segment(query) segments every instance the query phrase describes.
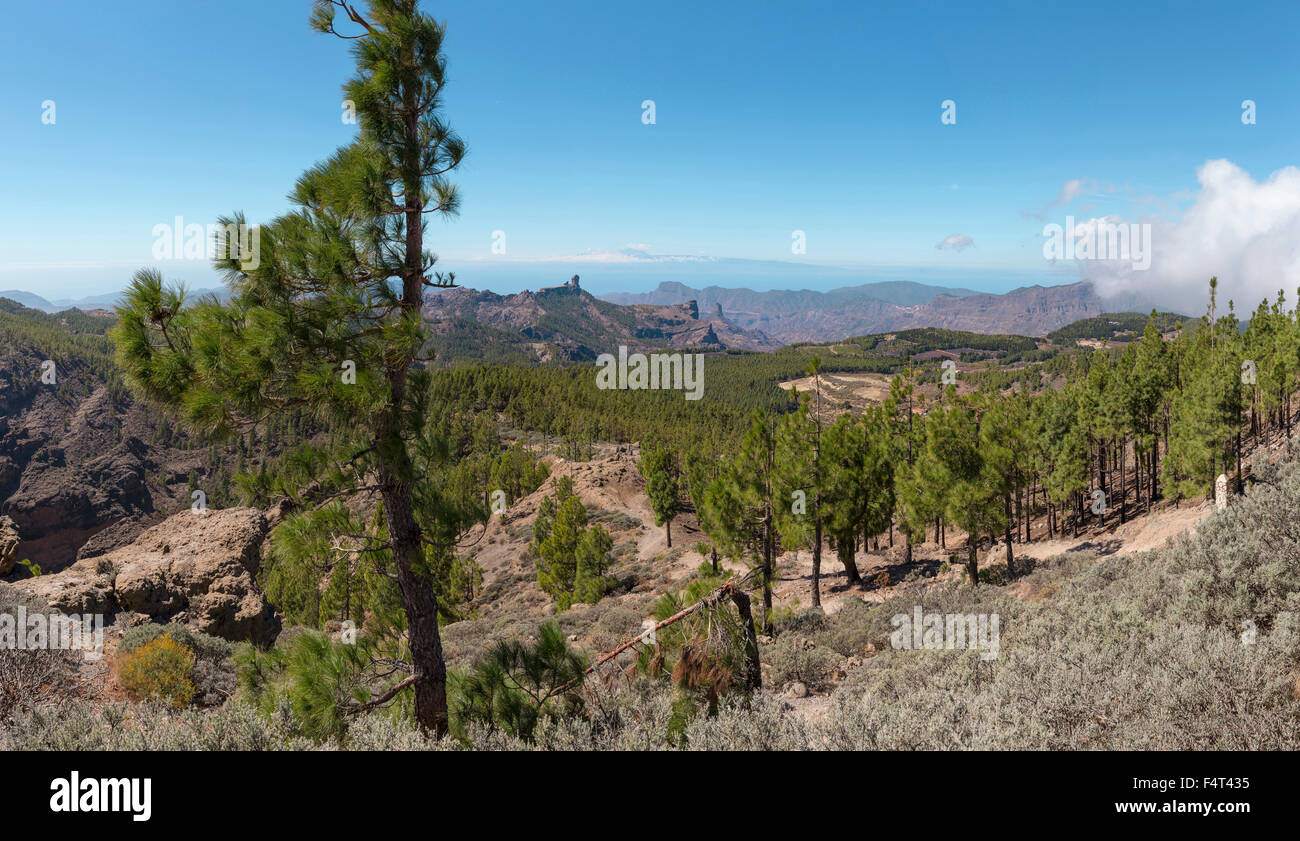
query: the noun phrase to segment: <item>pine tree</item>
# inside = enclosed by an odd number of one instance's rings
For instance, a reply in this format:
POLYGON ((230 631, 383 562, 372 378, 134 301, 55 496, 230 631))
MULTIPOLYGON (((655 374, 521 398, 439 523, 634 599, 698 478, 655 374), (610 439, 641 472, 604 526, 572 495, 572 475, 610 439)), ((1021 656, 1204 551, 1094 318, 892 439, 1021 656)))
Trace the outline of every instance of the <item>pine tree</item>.
POLYGON ((601 525, 589 526, 586 508, 575 493, 572 478, 565 476, 555 482, 555 495, 542 499, 533 526, 533 538, 530 550, 534 557, 539 588, 556 599, 559 611, 566 610, 576 603, 595 603, 613 584, 605 574, 611 564, 612 539, 601 525))
MULTIPOLYGON (((132 385, 148 399, 172 407, 199 432, 215 436, 253 429, 267 415, 302 409, 337 426, 351 452, 338 454, 328 478, 334 493, 370 488, 382 497, 386 537, 364 548, 390 553, 405 612, 414 687, 414 717, 422 729, 440 736, 448 730, 446 671, 438 625, 439 604, 423 547, 431 540, 444 551, 464 524, 441 488, 424 479, 420 462, 438 461, 441 444, 427 433, 430 377, 417 364, 428 356, 421 312, 425 287, 454 285, 454 275, 430 274, 436 258, 424 249, 427 217, 456 213, 459 195, 445 176, 461 162, 466 147, 441 118, 446 62, 442 50, 443 26, 418 10, 415 0, 371 0, 365 12, 347 0, 316 0, 312 14, 312 27, 335 35, 334 13, 341 9, 360 30, 350 37, 358 73, 344 86, 359 115, 360 137, 302 175, 290 197, 298 209, 261 227, 258 260, 245 249, 231 247, 218 261, 232 296, 226 304, 209 299, 185 308, 183 291, 166 287, 157 271, 139 271, 129 289, 116 332, 120 359, 132 385), (339 374, 355 365, 355 383, 339 374)), ((246 224, 241 212, 220 221, 222 227, 246 224)))
POLYGON ((887 528, 895 507, 893 467, 889 422, 893 407, 870 407, 859 419, 847 413, 840 416, 825 432, 823 443, 825 488, 823 510, 827 530, 834 541, 838 557, 845 568, 849 585, 860 583, 861 579, 855 558, 859 536, 879 534, 887 528))
POLYGON ((681 480, 680 469, 673 453, 664 447, 652 445, 643 445, 638 467, 646 483, 646 491, 655 519, 656 526, 664 526, 668 548, 672 546, 671 521, 681 511, 681 480))
POLYGON ((713 540, 704 545, 711 559, 713 575, 720 573, 718 545, 719 537, 724 531, 722 524, 722 513, 713 508, 717 498, 710 493, 711 486, 719 477, 719 461, 693 452, 687 455, 686 466, 687 489, 700 529, 713 540))
POLYGON ((766 634, 771 632, 772 595, 771 591, 777 535, 775 525, 775 459, 776 453, 775 422, 764 410, 755 410, 737 456, 721 466, 717 478, 708 486, 706 507, 715 531, 710 534, 732 557, 742 557, 751 552, 761 573, 764 611, 763 626, 766 634))
MULTIPOLYGON (((934 523, 943 515, 946 497, 939 464, 933 457, 927 444, 930 434, 930 428, 941 409, 936 408, 913 420, 912 431, 915 440, 913 460, 910 466, 899 464, 900 475, 896 482, 898 509, 902 518, 900 526, 908 537, 909 542, 924 542, 929 524, 934 523)), ((939 540, 937 527, 935 541, 939 540)))
POLYGON ((1004 535, 1008 576, 1014 575, 1014 556, 1012 542, 1013 509, 1016 497, 1026 481, 1026 473, 1022 463, 1024 442, 1027 437, 1028 408, 1023 398, 1014 395, 1006 397, 995 396, 989 400, 980 420, 980 451, 983 462, 983 473, 988 481, 987 491, 1000 498, 1003 508, 1004 535))
POLYGON ((1147 502, 1149 507, 1159 495, 1158 480, 1159 443, 1164 407, 1172 386, 1172 375, 1169 352, 1163 336, 1156 326, 1156 312, 1152 310, 1142 337, 1138 344, 1126 392, 1129 414, 1134 425, 1136 458, 1146 460, 1147 502))
MULTIPOLYGON (((891 382, 889 404, 895 410, 891 416, 892 457, 895 465, 895 475, 894 480, 896 509, 895 516, 901 529, 904 541, 904 563, 911 565, 913 558, 914 529, 907 524, 916 520, 914 514, 907 509, 911 495, 904 490, 924 440, 924 428, 917 418, 916 410, 918 403, 915 392, 914 373, 910 367, 900 376, 895 376, 891 382)), ((918 537, 924 538, 923 528, 918 537)))
POLYGON ((966 400, 958 399, 949 406, 932 411, 932 420, 927 426, 927 443, 925 457, 927 481, 935 482, 942 489, 943 511, 948 521, 967 533, 967 570, 972 585, 978 585, 978 544, 982 538, 996 536, 1005 529, 1006 515, 997 480, 981 452, 980 416, 966 400))
POLYGON ((1213 497, 1217 474, 1230 472, 1233 455, 1239 451, 1235 441, 1239 426, 1242 397, 1240 375, 1240 337, 1232 311, 1216 324, 1215 279, 1211 280, 1211 304, 1197 331, 1180 336, 1178 362, 1179 385, 1172 402, 1168 447, 1163 472, 1165 485, 1177 498, 1194 496, 1204 492, 1213 497))
MULTIPOLYGON (((796 411, 784 417, 778 426, 776 445, 776 497, 779 503, 775 508, 775 522, 783 546, 789 549, 811 548, 813 565, 810 595, 813 606, 821 606, 820 586, 823 527, 822 503, 825 467, 822 461, 822 425, 819 415, 811 409, 813 399, 805 395, 796 411)), ((819 360, 809 367, 809 374, 818 378, 819 360)))

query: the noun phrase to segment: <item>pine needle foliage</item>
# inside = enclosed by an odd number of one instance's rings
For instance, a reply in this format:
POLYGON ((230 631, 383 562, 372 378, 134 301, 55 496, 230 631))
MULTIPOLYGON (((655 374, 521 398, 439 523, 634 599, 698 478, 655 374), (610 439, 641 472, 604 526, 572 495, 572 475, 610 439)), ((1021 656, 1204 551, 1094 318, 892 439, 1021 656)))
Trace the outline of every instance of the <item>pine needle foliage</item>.
POLYGON ((247 432, 277 413, 303 412, 340 433, 329 451, 299 465, 316 471, 324 499, 368 491, 383 499, 387 531, 383 537, 352 534, 355 554, 386 553, 391 557, 403 603, 413 668, 416 718, 421 727, 438 735, 447 732, 446 669, 438 627, 439 608, 433 569, 478 515, 454 489, 441 483, 451 459, 444 435, 426 423, 430 407, 429 347, 421 310, 426 287, 455 285, 454 275, 433 271, 437 257, 424 247, 428 217, 455 214, 460 196, 447 175, 460 164, 467 148, 441 115, 446 71, 443 25, 419 10, 416 0, 322 0, 313 4, 311 26, 350 40, 357 72, 343 87, 359 116, 359 136, 300 176, 289 196, 296 208, 253 231, 241 212, 217 220, 223 231, 241 235, 219 237, 216 263, 231 294, 228 302, 209 297, 190 303, 181 286, 168 285, 155 269, 137 271, 125 297, 114 333, 119 359, 133 390, 174 412, 197 432, 216 438, 247 432), (335 13, 345 14, 353 30, 347 34, 336 27, 335 13), (424 546, 435 547, 432 564, 424 546))
POLYGON ((507 640, 497 643, 456 685, 454 708, 458 728, 462 734, 472 725, 491 731, 499 730, 514 738, 530 741, 539 721, 545 718, 561 718, 576 715, 583 709, 581 691, 587 661, 570 647, 561 628, 553 622, 542 625, 534 642, 507 640))

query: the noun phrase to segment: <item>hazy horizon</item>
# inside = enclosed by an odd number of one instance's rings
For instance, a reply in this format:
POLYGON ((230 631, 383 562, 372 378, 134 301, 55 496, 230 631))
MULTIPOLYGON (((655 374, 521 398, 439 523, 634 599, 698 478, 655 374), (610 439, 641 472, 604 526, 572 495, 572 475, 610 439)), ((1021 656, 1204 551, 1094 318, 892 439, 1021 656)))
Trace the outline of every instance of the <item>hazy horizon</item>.
MULTIPOLYGON (((447 23, 447 108, 470 151, 455 177, 463 198, 459 217, 429 226, 427 244, 469 286, 507 292, 561 282, 575 272, 600 293, 648 291, 667 278, 699 286, 826 289, 886 278, 995 291, 1089 279, 1103 292, 1141 292, 1175 305, 1217 275, 1223 295, 1249 305, 1300 285, 1300 171, 1294 145, 1300 113, 1288 106, 1294 69, 1286 36, 1297 9, 1244 9, 1211 27, 1174 27, 1160 10, 1107 2, 1069 20, 1068 40, 1028 4, 995 15, 980 7, 955 7, 938 16, 923 7, 843 7, 764 16, 743 5, 712 7, 670 2, 655 15, 592 3, 559 17, 545 7, 486 8, 463 0, 447 0, 436 11, 447 23), (1146 226, 1144 262, 1046 253, 1047 227, 1107 223, 1146 226), (1124 20, 1126 37, 1116 38, 1112 20, 1124 20), (545 49, 508 49, 516 43, 545 44, 545 49)), ((77 14, 39 3, 11 9, 2 58, 13 69, 0 113, 7 129, 0 176, 7 184, 0 289, 22 289, 54 301, 119 291, 138 267, 154 266, 197 289, 218 285, 207 265, 154 258, 158 226, 208 224, 235 210, 262 224, 289 210, 287 196, 299 174, 357 136, 339 91, 352 59, 303 25, 301 4, 230 0, 221 11, 261 21, 241 36, 238 60, 207 6, 141 0, 136 15, 77 14), (271 78, 294 96, 213 96, 214 90, 255 91, 271 78), (59 32, 56 40, 16 36, 28 32, 59 32)))
MULTIPOLYGON (((596 295, 650 293, 664 283, 678 283, 697 289, 713 287, 762 291, 810 291, 821 292, 882 282, 912 282, 929 286, 1002 294, 1022 287, 1067 285, 1082 281, 1081 277, 1064 267, 1044 270, 1000 269, 956 271, 931 267, 885 266, 846 267, 775 261, 722 260, 716 261, 599 263, 557 262, 466 263, 463 268, 445 267, 456 273, 459 286, 506 295, 561 284, 577 273, 584 289, 596 295)), ((34 282, 0 272, 0 292, 11 290, 36 295, 53 304, 71 303, 120 293, 128 286, 133 269, 96 283, 34 282)), ((190 264, 190 271, 178 271, 175 264, 144 263, 137 268, 161 268, 170 281, 184 284, 190 290, 222 288, 221 276, 201 264, 190 264)))

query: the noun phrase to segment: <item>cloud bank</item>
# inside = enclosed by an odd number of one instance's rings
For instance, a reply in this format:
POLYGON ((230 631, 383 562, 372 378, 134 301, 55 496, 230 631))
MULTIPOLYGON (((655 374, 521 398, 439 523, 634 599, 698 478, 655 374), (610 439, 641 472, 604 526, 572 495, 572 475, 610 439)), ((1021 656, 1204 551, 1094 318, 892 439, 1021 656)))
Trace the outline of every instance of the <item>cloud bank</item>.
POLYGON ((1295 305, 1300 278, 1300 168, 1289 166, 1272 173, 1265 181, 1257 181, 1229 160, 1209 160, 1198 169, 1199 190, 1177 221, 1147 216, 1136 221, 1151 224, 1151 265, 1146 271, 1134 271, 1130 265, 1116 261, 1078 261, 1081 274, 1104 297, 1136 293, 1150 299, 1162 308, 1198 315, 1206 302, 1209 277, 1218 276, 1220 301, 1234 300, 1238 314, 1246 315, 1264 299, 1273 300, 1279 289, 1285 289, 1289 308, 1295 305))

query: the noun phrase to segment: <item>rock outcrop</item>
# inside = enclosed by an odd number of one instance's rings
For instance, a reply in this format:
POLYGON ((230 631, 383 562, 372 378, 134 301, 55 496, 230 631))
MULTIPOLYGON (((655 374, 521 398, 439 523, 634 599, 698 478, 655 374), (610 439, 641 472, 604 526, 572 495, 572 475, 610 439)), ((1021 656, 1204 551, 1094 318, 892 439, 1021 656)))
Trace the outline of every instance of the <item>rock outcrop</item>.
POLYGON ((424 312, 439 347, 445 348, 450 359, 458 355, 500 358, 509 348, 537 359, 541 355, 534 346, 550 347, 554 355, 570 361, 594 361, 600 353, 615 352, 621 344, 634 351, 709 349, 774 350, 780 344, 761 332, 742 329, 729 323, 712 324, 700 318, 700 307, 692 300, 661 306, 650 305, 618 306, 596 298, 580 288, 575 277, 565 285, 507 295, 462 288, 431 291, 426 297, 424 312))
POLYGON ((247 640, 264 645, 277 637, 281 622, 254 583, 260 564, 260 548, 267 534, 267 522, 260 511, 246 507, 219 511, 183 512, 144 532, 132 544, 96 557, 81 559, 62 572, 17 582, 15 586, 45 600, 53 608, 66 613, 123 613, 162 622, 182 622, 197 630, 232 640, 247 640))
POLYGON ((0 577, 7 575, 14 569, 18 559, 18 546, 20 541, 17 526, 9 516, 0 515, 0 577))
POLYGON ((114 571, 112 566, 103 562, 102 557, 78 562, 60 572, 17 581, 12 586, 21 592, 38 599, 52 609, 65 614, 110 614, 116 612, 117 606, 113 591, 114 571))
POLYGON ((116 317, 96 317, 72 310, 55 316, 25 308, 0 296, 0 332, 7 336, 0 344, 0 514, 11 516, 21 535, 19 558, 32 560, 48 573, 60 571, 77 559, 121 548, 171 513, 188 508, 192 489, 204 489, 211 499, 224 487, 223 466, 234 463, 234 448, 230 443, 211 444, 172 424, 161 411, 135 400, 113 379, 112 344, 104 336, 116 317), (43 379, 46 364, 57 363, 49 382, 43 379))

